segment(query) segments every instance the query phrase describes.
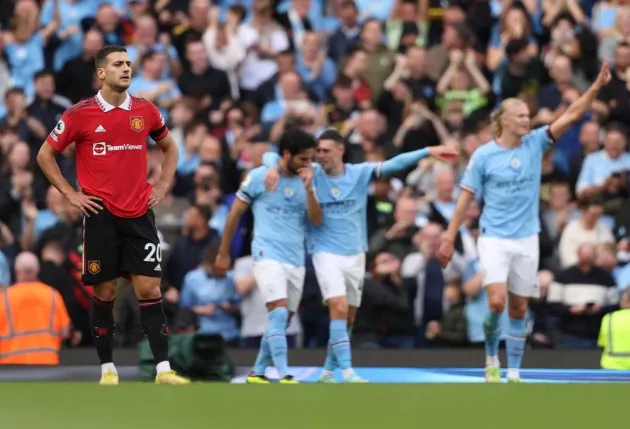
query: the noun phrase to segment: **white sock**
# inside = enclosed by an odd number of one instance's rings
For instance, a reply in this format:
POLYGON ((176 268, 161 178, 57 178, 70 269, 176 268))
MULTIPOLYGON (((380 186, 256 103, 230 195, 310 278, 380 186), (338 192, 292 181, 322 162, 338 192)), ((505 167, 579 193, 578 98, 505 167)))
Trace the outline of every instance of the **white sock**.
POLYGON ((507 374, 507 378, 509 379, 520 378, 520 373, 518 368, 508 368, 507 374))
POLYGON ((500 366, 500 362, 498 356, 492 356, 486 355, 486 367, 499 368, 500 366))
POLYGON ((354 374, 354 370, 351 368, 347 369, 342 370, 342 375, 344 379, 347 379, 350 375, 354 374))
POLYGON ((166 372, 171 370, 170 364, 169 361, 162 361, 156 365, 157 372, 158 374, 161 373, 166 372))
POLYGON ((111 363, 106 363, 101 365, 102 374, 105 374, 109 372, 113 372, 113 373, 117 374, 117 371, 115 367, 114 363, 110 362, 111 363))
POLYGON ((334 372, 324 369, 323 369, 321 373, 320 378, 321 378, 333 375, 334 373, 334 372))

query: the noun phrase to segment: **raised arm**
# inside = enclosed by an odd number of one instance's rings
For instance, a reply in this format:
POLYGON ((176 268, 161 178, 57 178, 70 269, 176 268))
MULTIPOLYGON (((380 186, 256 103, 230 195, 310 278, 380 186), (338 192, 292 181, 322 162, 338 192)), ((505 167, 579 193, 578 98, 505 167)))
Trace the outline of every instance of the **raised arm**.
POLYGON ((376 176, 392 176, 414 166, 421 160, 429 156, 435 157, 443 161, 448 162, 457 158, 458 154, 456 150, 447 146, 435 146, 397 155, 393 158, 382 163, 376 171, 376 176))
POLYGON ((549 129, 552 138, 557 140, 570 128, 587 113, 596 99, 598 93, 611 79, 611 75, 608 61, 604 61, 601 67, 599 74, 594 82, 589 89, 570 105, 563 114, 550 124, 549 129))

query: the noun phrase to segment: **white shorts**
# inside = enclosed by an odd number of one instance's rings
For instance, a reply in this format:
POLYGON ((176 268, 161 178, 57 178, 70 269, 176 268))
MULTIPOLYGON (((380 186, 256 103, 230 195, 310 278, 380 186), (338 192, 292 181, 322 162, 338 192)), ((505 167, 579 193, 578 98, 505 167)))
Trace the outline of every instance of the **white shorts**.
POLYGON ((254 261, 253 273, 256 283, 266 303, 272 302, 284 299, 288 300, 288 310, 291 312, 296 312, 299 306, 301 300, 305 275, 305 267, 300 267, 274 260, 269 260, 254 261))
POLYGON ((361 303, 365 270, 365 253, 354 255, 339 255, 322 252, 313 254, 312 259, 316 275, 324 301, 337 297, 346 296, 350 307, 359 307, 361 303))
POLYGON ((539 262, 539 240, 538 235, 517 239, 509 239, 479 236, 477 245, 481 268, 484 273, 483 285, 502 283, 507 283, 509 291, 518 296, 539 298, 539 291, 537 275, 539 262))

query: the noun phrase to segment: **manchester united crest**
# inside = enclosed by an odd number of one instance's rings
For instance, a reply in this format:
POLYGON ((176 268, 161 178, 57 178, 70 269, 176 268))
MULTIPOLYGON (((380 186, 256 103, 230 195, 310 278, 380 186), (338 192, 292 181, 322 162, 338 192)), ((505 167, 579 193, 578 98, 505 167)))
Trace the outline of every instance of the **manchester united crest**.
POLYGON ((100 261, 96 260, 90 260, 92 261, 88 261, 88 272, 91 274, 96 274, 100 272, 101 270, 101 268, 100 261))
POLYGON ((144 128, 144 124, 143 117, 141 116, 132 116, 131 118, 130 116, 130 121, 131 129, 136 132, 141 132, 144 128))

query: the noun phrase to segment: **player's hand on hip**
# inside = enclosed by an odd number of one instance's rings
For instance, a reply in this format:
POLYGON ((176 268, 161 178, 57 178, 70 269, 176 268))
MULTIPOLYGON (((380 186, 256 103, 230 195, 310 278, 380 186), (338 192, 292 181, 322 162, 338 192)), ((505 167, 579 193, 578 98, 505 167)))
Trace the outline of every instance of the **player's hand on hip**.
POLYGON ((443 240, 440 246, 438 253, 438 259, 443 269, 447 267, 452 258, 454 251, 454 242, 447 240, 443 240))
POLYGON ((439 146, 429 147, 429 155, 440 160, 447 163, 451 163, 458 159, 459 153, 457 149, 450 146, 443 145, 439 146))
POLYGON ((264 185, 265 183, 265 189, 269 192, 274 192, 277 187, 279 182, 280 176, 279 171, 277 167, 270 167, 265 177, 264 185))
POLYGON ((304 185, 307 190, 311 189, 312 186, 313 172, 312 168, 308 167, 307 167, 300 169, 298 172, 300 177, 304 183, 304 185))
POLYGON ((102 200, 101 198, 94 196, 87 195, 81 192, 75 192, 71 194, 67 197, 70 204, 75 207, 79 209, 86 217, 90 217, 90 213, 94 214, 98 214, 103 207, 99 204, 102 200))
POLYGON ((164 199, 167 193, 167 187, 160 185, 156 185, 154 186, 153 186, 149 200, 149 209, 152 209, 164 199))
POLYGON ((220 276, 225 276, 229 270, 231 262, 230 256, 226 254, 219 253, 216 258, 213 269, 213 274, 220 276))

